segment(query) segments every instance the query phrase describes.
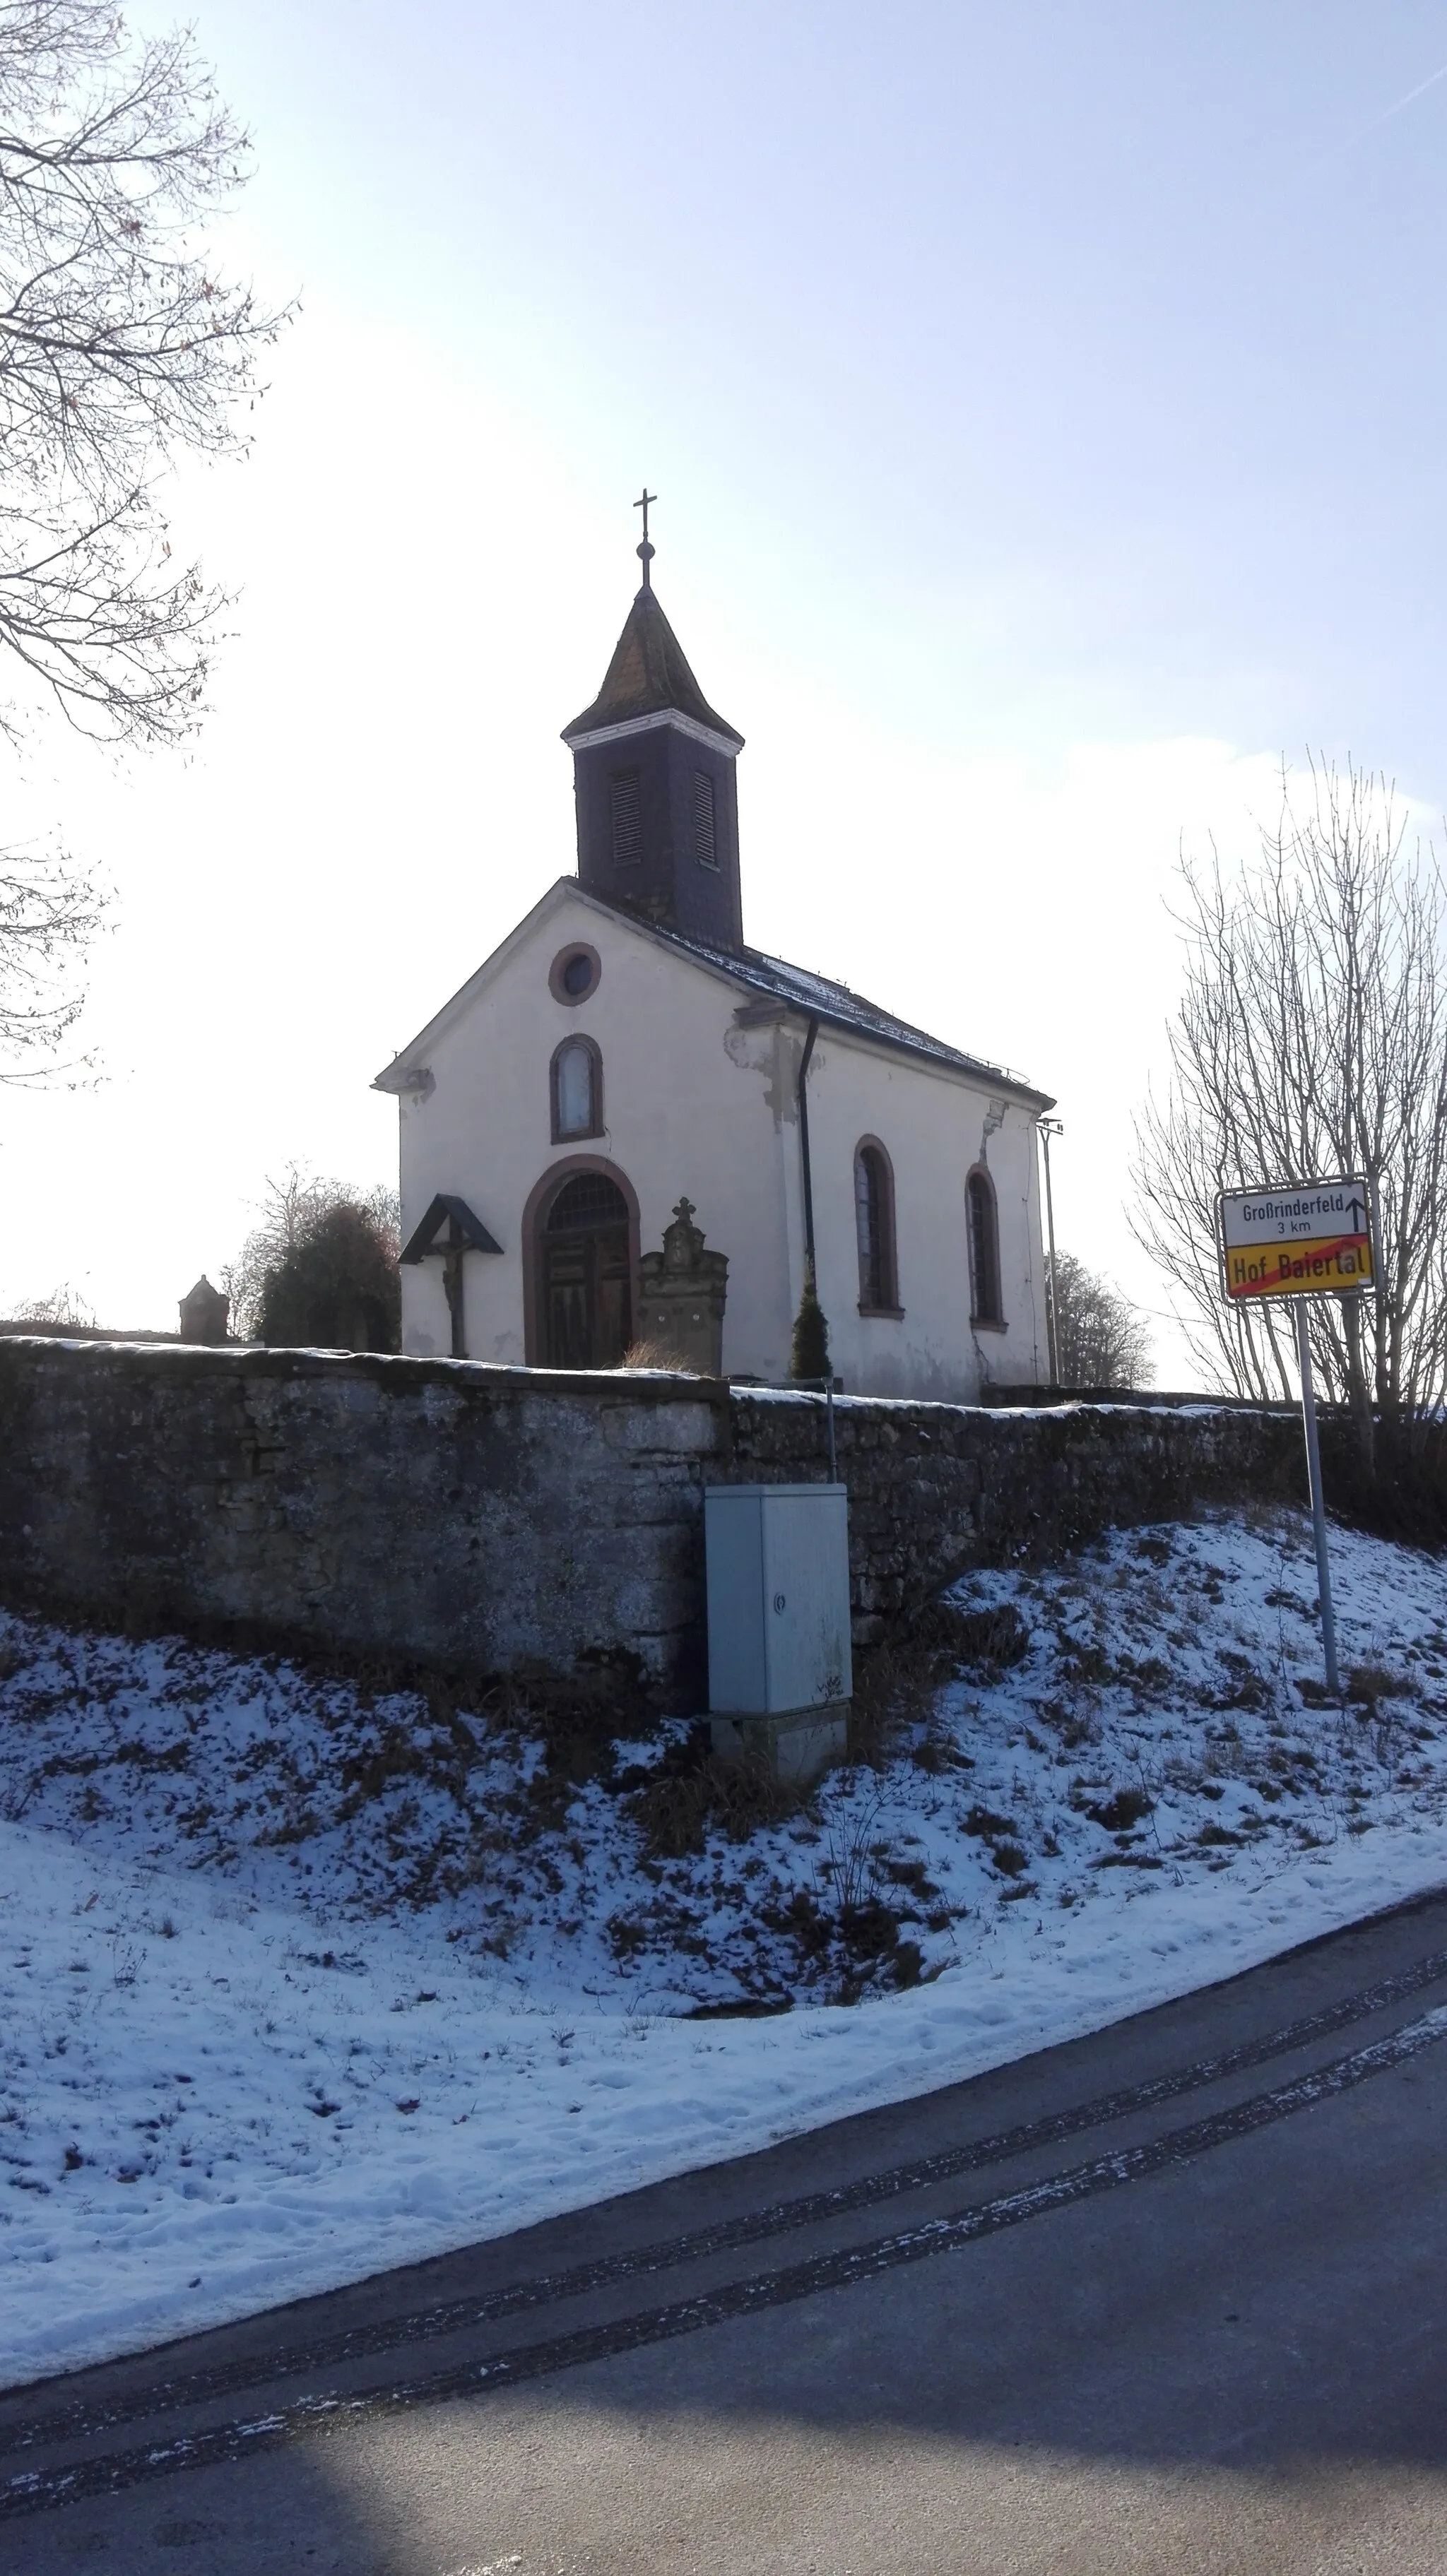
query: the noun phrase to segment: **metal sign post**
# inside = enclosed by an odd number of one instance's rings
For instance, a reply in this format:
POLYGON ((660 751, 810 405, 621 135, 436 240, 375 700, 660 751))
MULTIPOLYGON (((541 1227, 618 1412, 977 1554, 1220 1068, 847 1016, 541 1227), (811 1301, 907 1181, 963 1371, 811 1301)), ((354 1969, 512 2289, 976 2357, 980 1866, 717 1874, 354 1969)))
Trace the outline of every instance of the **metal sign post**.
POLYGON ((1328 1180, 1221 1193, 1217 1205, 1217 1234, 1223 1294, 1233 1305, 1285 1297, 1296 1301, 1295 1320, 1310 1498, 1314 1529, 1326 1681, 1332 1696, 1340 1696, 1323 1490, 1309 1336, 1308 1299, 1314 1296, 1358 1297, 1376 1284, 1371 1192, 1365 1177, 1354 1175, 1328 1180))
POLYGON ((1310 1349, 1308 1313, 1304 1301, 1298 1303, 1295 1314, 1310 1499, 1313 1519, 1326 1679, 1328 1689, 1335 1698, 1340 1696, 1323 1490, 1310 1349))

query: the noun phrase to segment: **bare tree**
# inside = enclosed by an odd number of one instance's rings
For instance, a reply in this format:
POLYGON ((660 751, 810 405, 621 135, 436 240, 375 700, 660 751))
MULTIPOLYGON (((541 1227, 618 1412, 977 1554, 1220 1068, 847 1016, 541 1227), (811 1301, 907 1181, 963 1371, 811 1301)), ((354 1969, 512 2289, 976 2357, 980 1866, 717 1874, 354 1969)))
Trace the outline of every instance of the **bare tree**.
MULTIPOLYGON (((282 318, 260 312, 250 289, 224 284, 203 252, 205 226, 242 181, 248 146, 184 33, 134 39, 109 0, 0 0, 0 673, 0 732, 17 741, 39 709, 56 708, 80 731, 121 744, 174 741, 195 725, 224 595, 173 559, 162 503, 163 475, 179 455, 239 453, 238 407, 254 393, 256 357, 282 318)), ((95 887, 68 862, 0 852, 0 1049, 16 1062, 0 1079, 35 1079, 82 1005, 74 975, 103 909, 95 887)))
POLYGON ((1369 1455, 1373 1424, 1424 1426, 1447 1393, 1447 896, 1432 845, 1413 840, 1391 784, 1379 776, 1316 762, 1295 788, 1284 770, 1282 812, 1254 864, 1229 881, 1216 858, 1208 872, 1183 864, 1186 986, 1170 1036, 1171 1077, 1165 1102, 1150 1101, 1137 1123, 1135 1232, 1172 1283, 1193 1354, 1217 1381, 1254 1397, 1287 1396, 1296 1388, 1290 1319, 1265 1305, 1228 1307, 1220 1295, 1212 1233, 1216 1191, 1361 1170, 1372 1183, 1379 1215, 1381 1280, 1373 1300, 1312 1300, 1312 1354, 1328 1395, 1351 1405, 1369 1455))
POLYGON ((1153 1374, 1149 1328, 1143 1316, 1107 1280, 1089 1270, 1076 1256, 1062 1251, 1056 1255, 1052 1275, 1060 1385, 1075 1388, 1128 1388, 1148 1384, 1153 1374))
POLYGON ((96 1324, 95 1312, 83 1295, 70 1283, 64 1282, 46 1296, 29 1299, 16 1307, 12 1321, 36 1324, 53 1330, 68 1327, 94 1328, 96 1324))

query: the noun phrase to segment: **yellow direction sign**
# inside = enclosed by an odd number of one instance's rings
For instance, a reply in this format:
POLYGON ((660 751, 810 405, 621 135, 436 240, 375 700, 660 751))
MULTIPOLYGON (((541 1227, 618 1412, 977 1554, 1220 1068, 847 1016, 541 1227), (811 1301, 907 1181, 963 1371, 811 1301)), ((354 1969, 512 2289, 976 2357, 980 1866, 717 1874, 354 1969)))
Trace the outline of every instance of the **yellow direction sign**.
POLYGON ((1330 1180, 1223 1193, 1218 1200, 1218 1241, 1224 1294, 1233 1301, 1290 1296, 1354 1293, 1375 1285, 1370 1192, 1360 1175, 1330 1180))

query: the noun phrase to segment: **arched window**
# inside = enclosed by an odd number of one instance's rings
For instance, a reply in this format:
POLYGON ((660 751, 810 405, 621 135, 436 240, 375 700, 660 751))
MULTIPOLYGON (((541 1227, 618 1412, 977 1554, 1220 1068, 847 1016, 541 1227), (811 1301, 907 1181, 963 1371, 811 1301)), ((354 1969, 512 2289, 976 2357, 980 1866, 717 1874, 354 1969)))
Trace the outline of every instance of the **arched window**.
POLYGON ((563 1042, 553 1054, 551 1070, 551 1132, 554 1143, 602 1134, 602 1071, 600 1054, 592 1039, 576 1035, 563 1042))
POLYGON ((983 1167, 970 1173, 967 1183, 967 1204, 973 1323, 999 1327, 1003 1325, 996 1202, 992 1182, 983 1167))
POLYGON ((887 1151, 874 1139, 865 1139, 857 1147, 854 1162, 855 1207, 859 1266, 859 1305, 862 1313, 899 1313, 892 1172, 887 1151))

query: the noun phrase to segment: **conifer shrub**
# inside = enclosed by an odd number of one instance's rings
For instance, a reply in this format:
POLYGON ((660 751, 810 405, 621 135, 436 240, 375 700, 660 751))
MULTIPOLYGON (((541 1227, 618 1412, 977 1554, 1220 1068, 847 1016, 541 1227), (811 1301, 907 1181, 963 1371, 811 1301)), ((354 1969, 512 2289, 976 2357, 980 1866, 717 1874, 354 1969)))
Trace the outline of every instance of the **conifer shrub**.
POLYGON ((793 1330, 789 1375, 796 1381, 826 1378, 831 1372, 827 1322, 819 1302, 812 1270, 807 1274, 793 1330))
POLYGON ((400 1340, 400 1284, 395 1240, 373 1211, 359 1202, 340 1201, 320 1212, 265 1276, 260 1303, 259 1338, 269 1345, 396 1351, 400 1340))

